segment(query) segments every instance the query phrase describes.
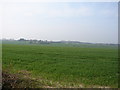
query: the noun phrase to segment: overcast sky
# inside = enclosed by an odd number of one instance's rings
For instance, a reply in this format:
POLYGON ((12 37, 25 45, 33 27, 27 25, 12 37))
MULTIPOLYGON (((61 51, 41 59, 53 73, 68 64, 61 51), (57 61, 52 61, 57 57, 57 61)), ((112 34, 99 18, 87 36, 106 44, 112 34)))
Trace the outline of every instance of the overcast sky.
POLYGON ((85 3, 79 2, 57 2, 51 3, 53 2, 33 3, 25 3, 22 2, 18 3, 5 3, 3 7, 1 12, 2 14, 2 38, 12 38, 17 39, 21 38, 30 39, 52 40, 72 40, 84 42, 88 42, 113 43, 117 43, 118 41, 118 3, 116 2, 89 2, 83 2, 85 3))

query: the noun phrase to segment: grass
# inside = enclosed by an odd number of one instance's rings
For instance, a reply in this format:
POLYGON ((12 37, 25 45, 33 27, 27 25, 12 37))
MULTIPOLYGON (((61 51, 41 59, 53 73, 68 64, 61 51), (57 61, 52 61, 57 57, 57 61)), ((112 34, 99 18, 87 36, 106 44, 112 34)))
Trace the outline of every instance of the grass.
POLYGON ((43 79, 42 80, 46 86, 57 87, 96 87, 102 86, 113 87, 117 87, 118 83, 118 61, 117 56, 118 58, 118 52, 116 48, 102 48, 82 47, 76 47, 70 46, 72 47, 61 46, 63 47, 57 46, 58 47, 51 45, 53 46, 35 45, 23 45, 7 44, 3 44, 2 51, 2 58, 3 70, 9 68, 11 72, 16 72, 21 70, 25 70, 31 72, 32 74, 31 78, 32 77, 36 78, 39 80, 43 79))

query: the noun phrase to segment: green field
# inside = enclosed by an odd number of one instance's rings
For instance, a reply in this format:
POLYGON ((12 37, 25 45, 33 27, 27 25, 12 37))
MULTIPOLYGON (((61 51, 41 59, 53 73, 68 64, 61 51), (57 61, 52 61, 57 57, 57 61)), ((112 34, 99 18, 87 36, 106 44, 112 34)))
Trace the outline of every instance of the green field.
POLYGON ((111 47, 107 48, 103 47, 104 48, 95 47, 97 48, 91 47, 80 47, 68 46, 70 47, 64 46, 58 46, 50 45, 52 46, 42 45, 29 45, 9 44, 3 44, 2 49, 2 60, 3 70, 8 70, 13 73, 17 73, 17 71, 24 70, 30 72, 31 72, 31 77, 36 78, 37 78, 38 82, 40 80, 41 84, 43 84, 47 86, 56 87, 117 87, 118 83, 118 51, 116 47, 111 47))

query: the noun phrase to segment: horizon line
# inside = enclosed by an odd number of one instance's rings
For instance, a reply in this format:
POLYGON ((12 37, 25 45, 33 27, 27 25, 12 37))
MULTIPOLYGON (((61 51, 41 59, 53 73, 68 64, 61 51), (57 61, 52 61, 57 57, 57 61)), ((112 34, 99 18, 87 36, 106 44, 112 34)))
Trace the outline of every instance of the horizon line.
POLYGON ((0 39, 1 40, 12 40, 10 41, 14 40, 17 41, 21 39, 28 40, 35 40, 40 41, 38 40, 47 41, 51 41, 55 42, 58 41, 56 42, 65 41, 69 41, 78 42, 85 43, 98 44, 120 44, 118 42, 116 43, 104 42, 92 42, 86 41, 74 40, 54 40, 42 39, 29 39, 21 38, 17 39, 11 38, 7 39, 9 38, 4 38, 0 39))

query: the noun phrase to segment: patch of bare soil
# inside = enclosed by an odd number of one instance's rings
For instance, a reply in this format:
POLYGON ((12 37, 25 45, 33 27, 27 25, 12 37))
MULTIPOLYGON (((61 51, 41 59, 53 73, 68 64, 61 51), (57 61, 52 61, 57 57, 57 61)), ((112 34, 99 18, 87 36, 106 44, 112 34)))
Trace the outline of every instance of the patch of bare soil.
POLYGON ((40 83, 33 79, 28 78, 28 74, 23 76, 25 76, 26 77, 21 77, 21 75, 25 73, 22 73, 26 71, 21 71, 20 73, 16 74, 11 74, 5 71, 3 71, 2 74, 2 88, 35 88, 39 86, 40 88, 40 83))

